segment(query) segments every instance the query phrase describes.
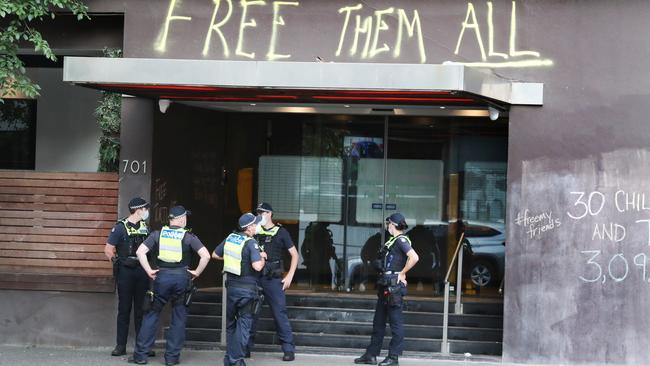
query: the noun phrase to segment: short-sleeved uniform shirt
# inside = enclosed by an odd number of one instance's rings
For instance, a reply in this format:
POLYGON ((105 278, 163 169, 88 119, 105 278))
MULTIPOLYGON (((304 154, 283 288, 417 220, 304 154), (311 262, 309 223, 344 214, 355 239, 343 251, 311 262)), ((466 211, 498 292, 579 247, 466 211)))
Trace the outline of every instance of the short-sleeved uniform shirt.
MULTIPOLYGON (((252 238, 247 241, 243 249, 242 247, 242 263, 245 262, 252 263, 261 260, 260 250, 258 242, 252 238)), ((259 272, 258 272, 251 268, 253 276, 239 276, 232 274, 228 273, 228 280, 242 282, 252 284, 256 284, 259 279, 259 272)), ((225 238, 217 247, 214 252, 220 257, 224 257, 225 238)), ((237 233, 240 235, 245 235, 241 233, 237 233)))
MULTIPOLYGON (((268 255, 271 251, 269 249, 274 246, 280 245, 283 250, 289 250, 295 246, 293 241, 288 231, 284 227, 280 227, 276 235, 272 237, 268 235, 263 235, 261 234, 256 236, 259 240, 259 245, 265 246, 265 251, 268 255)), ((283 258, 269 258, 269 260, 279 260, 283 258)))
POLYGON ((397 238, 393 246, 397 248, 398 250, 391 248, 391 252, 387 255, 386 262, 388 264, 390 264, 388 268, 390 270, 401 271, 404 267, 406 263, 407 253, 412 249, 411 244, 405 237, 401 236, 402 237, 397 238))
MULTIPOLYGON (((116 223, 109 235, 107 240, 107 244, 111 245, 117 248, 122 245, 128 245, 129 236, 125 227, 121 221, 116 223)), ((140 221, 134 224, 127 220, 127 225, 131 228, 137 230, 140 226, 140 221)))
MULTIPOLYGON (((192 251, 197 252, 204 246, 197 236, 190 232, 186 232, 182 240, 182 259, 180 263, 168 263, 155 259, 159 267, 169 268, 184 267, 191 265, 192 251)), ((153 231, 143 243, 150 251, 157 253, 159 249, 160 230, 153 231)), ((176 229, 179 227, 171 226, 172 229, 176 229)))

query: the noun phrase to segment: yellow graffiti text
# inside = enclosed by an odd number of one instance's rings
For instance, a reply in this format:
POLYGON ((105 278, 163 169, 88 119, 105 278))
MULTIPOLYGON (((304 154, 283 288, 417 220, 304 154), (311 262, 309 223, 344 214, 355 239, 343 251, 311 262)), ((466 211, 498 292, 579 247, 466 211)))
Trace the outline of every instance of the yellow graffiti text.
POLYGON ((236 55, 246 57, 251 59, 255 59, 255 52, 248 53, 244 52, 243 48, 244 40, 244 32, 246 28, 253 28, 257 26, 256 20, 252 17, 249 22, 247 19, 248 7, 253 6, 261 6, 267 3, 263 0, 241 0, 240 4, 242 8, 242 13, 239 31, 238 41, 235 53, 236 55))
POLYGON ((170 4, 168 10, 165 20, 162 32, 159 38, 158 42, 156 42, 155 49, 158 51, 163 52, 166 50, 167 40, 169 32, 170 24, 173 21, 178 20, 191 21, 192 17, 185 16, 181 16, 173 15, 177 0, 170 0, 170 4))
POLYGON ((393 55, 397 59, 401 53, 401 47, 403 36, 403 28, 406 27, 408 37, 413 38, 417 29, 418 48, 420 56, 420 63, 426 63, 426 53, 423 41, 420 18, 419 15, 418 10, 413 10, 413 15, 412 22, 409 22, 406 13, 403 9, 398 9, 398 31, 396 44, 393 55))
POLYGON ((341 56, 348 34, 348 30, 350 23, 350 19, 354 14, 355 25, 353 29, 352 41, 348 53, 350 57, 358 56, 361 38, 364 37, 364 44, 359 56, 362 59, 371 59, 376 57, 383 53, 387 53, 391 51, 391 47, 386 43, 380 41, 381 34, 390 31, 390 26, 385 20, 389 14, 397 14, 398 23, 397 28, 397 36, 393 50, 393 57, 398 58, 401 54, 402 43, 406 32, 409 38, 417 37, 420 60, 423 64, 426 60, 426 54, 423 41, 420 18, 417 10, 413 10, 413 16, 410 21, 405 10, 392 7, 384 9, 375 10, 373 15, 364 16, 360 14, 355 14, 363 9, 362 3, 357 5, 344 7, 338 10, 339 14, 345 14, 339 40, 338 47, 335 54, 337 57, 341 56))
POLYGON ((277 40, 278 26, 286 26, 285 22, 281 15, 279 15, 280 6, 299 6, 298 2, 277 1, 273 3, 273 20, 272 33, 269 48, 267 55, 267 60, 272 61, 279 59, 287 59, 292 56, 289 54, 277 54, 276 51, 277 40))
POLYGON ((224 0, 227 4, 228 8, 227 13, 219 23, 215 24, 215 21, 221 4, 221 0, 214 0, 215 5, 212 16, 209 29, 208 29, 202 53, 205 56, 207 56, 209 52, 212 32, 216 32, 220 38, 223 48, 223 52, 225 57, 229 57, 229 49, 228 44, 224 35, 220 28, 228 22, 231 16, 232 12, 232 0, 224 0))
POLYGON ((493 17, 494 7, 492 1, 487 1, 487 14, 488 38, 488 51, 486 56, 484 44, 481 35, 480 23, 478 22, 474 5, 468 1, 465 19, 461 24, 461 30, 454 53, 458 56, 464 38, 465 30, 469 29, 474 31, 477 43, 481 56, 481 62, 462 62, 463 65, 481 67, 504 68, 553 66, 553 61, 549 59, 542 59, 540 53, 536 51, 526 50, 519 51, 516 47, 517 27, 517 22, 516 1, 511 1, 510 24, 508 43, 508 53, 496 52, 494 45, 495 37, 493 17), (493 61, 488 59, 488 57, 493 58, 498 57, 507 61, 493 61), (523 57, 528 58, 523 60, 513 60, 513 58, 523 57))
POLYGON ((460 46, 466 29, 474 30, 480 50, 481 54, 481 60, 486 61, 486 56, 481 35, 480 28, 477 20, 475 11, 472 3, 468 3, 467 11, 465 20, 462 24, 462 28, 456 45, 455 54, 459 53, 460 46), (469 23, 470 16, 472 21, 473 22, 469 23))

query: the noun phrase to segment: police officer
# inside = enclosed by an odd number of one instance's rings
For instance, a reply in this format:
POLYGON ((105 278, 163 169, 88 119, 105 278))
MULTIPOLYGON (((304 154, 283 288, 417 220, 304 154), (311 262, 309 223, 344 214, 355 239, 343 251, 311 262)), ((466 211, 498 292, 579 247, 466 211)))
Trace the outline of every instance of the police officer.
POLYGON ((226 339, 227 347, 224 362, 224 366, 246 366, 244 358, 255 313, 259 312, 261 301, 259 294, 259 275, 264 266, 266 254, 260 253, 258 243, 253 237, 261 228, 260 224, 262 217, 256 216, 251 213, 246 213, 240 217, 238 223, 241 232, 232 233, 220 243, 212 254, 213 258, 224 261, 224 270, 226 277, 227 301, 227 323, 226 327, 227 335, 226 339))
POLYGON ((185 338, 185 328, 188 311, 185 296, 190 293, 191 280, 199 276, 205 268, 210 259, 209 251, 205 248, 197 236, 186 230, 187 216, 191 213, 182 206, 175 206, 169 210, 169 226, 164 226, 161 230, 153 232, 143 243, 136 253, 141 264, 147 274, 153 281, 153 292, 151 310, 145 314, 141 329, 137 336, 136 347, 133 358, 129 359, 129 363, 146 364, 148 354, 154 343, 157 331, 160 312, 166 304, 170 304, 172 308, 171 323, 168 331, 165 356, 165 365, 175 365, 179 363, 180 352, 183 346, 185 338), (192 251, 198 253, 200 260, 195 270, 189 270, 192 255, 192 251), (147 260, 147 255, 150 251, 155 254, 157 269, 152 269, 147 260))
POLYGON ((137 197, 132 199, 128 204, 130 215, 117 222, 111 231, 106 243, 104 251, 106 256, 113 262, 114 274, 118 295, 118 308, 116 346, 110 355, 115 356, 125 355, 130 319, 131 310, 133 307, 133 315, 136 334, 140 329, 143 316, 142 304, 148 287, 149 280, 146 273, 140 264, 136 256, 136 250, 149 234, 149 230, 145 222, 149 216, 149 203, 141 198, 137 197))
POLYGON ((355 364, 377 364, 376 358, 379 354, 382 346, 387 317, 390 321, 392 336, 389 346, 388 356, 379 364, 380 366, 399 365, 398 358, 403 351, 404 333, 402 309, 403 305, 403 298, 406 294, 406 273, 420 260, 417 254, 412 248, 410 239, 404 235, 404 230, 408 228, 404 216, 399 213, 395 213, 386 218, 386 229, 392 237, 382 246, 376 266, 379 271, 377 286, 378 290, 378 295, 373 322, 373 331, 370 344, 362 356, 354 360, 355 364))
MULTIPOLYGON (((262 251, 267 254, 267 258, 260 281, 264 296, 271 309, 283 352, 283 361, 293 361, 295 357, 295 349, 292 331, 287 315, 285 291, 291 284, 298 264, 299 256, 288 231, 279 224, 273 222, 273 209, 269 203, 260 203, 256 210, 257 214, 262 217, 261 230, 256 237, 262 251), (284 276, 283 254, 286 249, 290 253, 291 262, 288 274, 284 276)), ((252 327, 248 350, 253 349, 254 339, 258 317, 256 317, 252 327)), ((247 356, 251 355, 248 351, 247 356)))

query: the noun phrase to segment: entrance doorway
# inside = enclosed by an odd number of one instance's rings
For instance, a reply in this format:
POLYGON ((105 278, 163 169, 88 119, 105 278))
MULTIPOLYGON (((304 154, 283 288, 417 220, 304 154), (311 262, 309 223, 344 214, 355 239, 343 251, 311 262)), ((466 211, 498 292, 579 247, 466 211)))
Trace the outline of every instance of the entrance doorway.
MULTIPOLYGON (((376 273, 371 264, 387 234, 383 229, 384 218, 396 211, 403 213, 409 226, 408 233, 421 260, 408 276, 410 295, 430 297, 441 295, 449 256, 454 251, 459 230, 464 230, 473 251, 465 264, 467 292, 479 296, 495 295, 503 275, 504 231, 508 124, 505 117, 493 122, 486 117, 437 117, 372 115, 222 112, 174 103, 167 113, 155 117, 152 192, 154 227, 163 223, 170 205, 183 204, 194 212, 188 223, 210 251, 235 227, 237 218, 243 212, 252 211, 258 202, 268 202, 274 207, 274 218, 288 229, 300 253, 300 260, 292 289, 319 292, 373 293, 376 273)), ((201 287, 221 286, 220 264, 212 262, 201 279, 201 287)))

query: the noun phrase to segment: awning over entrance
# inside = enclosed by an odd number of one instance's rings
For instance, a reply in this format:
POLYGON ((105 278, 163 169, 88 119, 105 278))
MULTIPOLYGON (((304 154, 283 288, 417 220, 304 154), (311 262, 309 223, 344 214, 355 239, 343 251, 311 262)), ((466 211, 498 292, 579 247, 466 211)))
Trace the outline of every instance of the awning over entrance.
POLYGON ((487 109, 491 107, 504 111, 511 105, 543 105, 543 84, 515 82, 498 76, 486 69, 470 68, 459 64, 439 65, 363 63, 277 62, 164 59, 65 57, 64 63, 64 81, 88 87, 155 99, 194 103, 200 102, 232 109, 238 106, 324 106, 343 108, 354 106, 371 106, 378 110, 403 106, 413 108, 487 109))

